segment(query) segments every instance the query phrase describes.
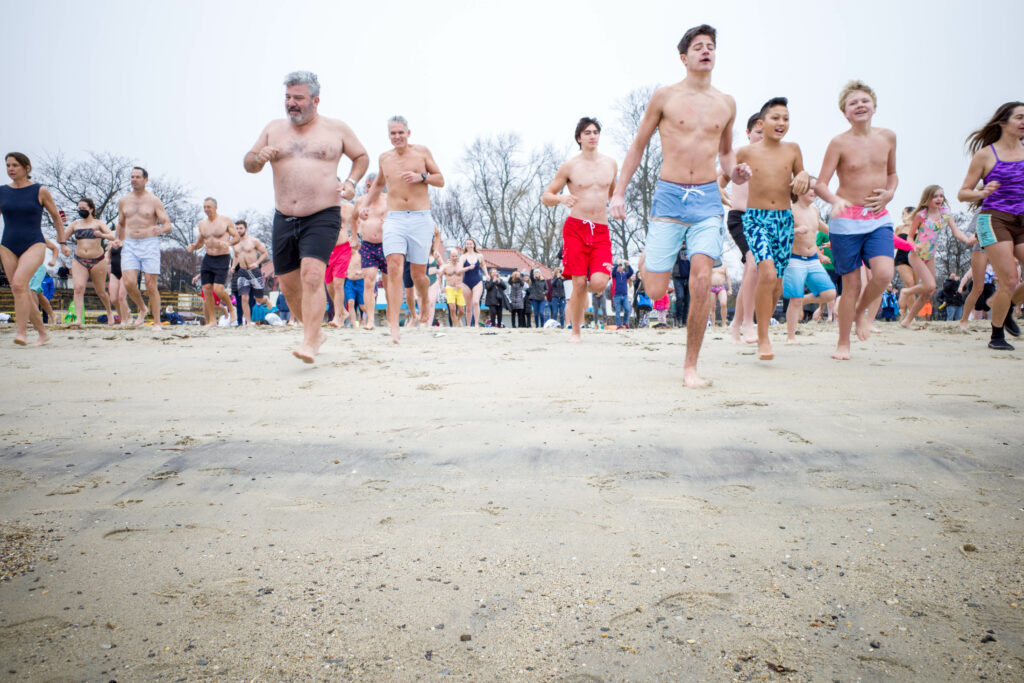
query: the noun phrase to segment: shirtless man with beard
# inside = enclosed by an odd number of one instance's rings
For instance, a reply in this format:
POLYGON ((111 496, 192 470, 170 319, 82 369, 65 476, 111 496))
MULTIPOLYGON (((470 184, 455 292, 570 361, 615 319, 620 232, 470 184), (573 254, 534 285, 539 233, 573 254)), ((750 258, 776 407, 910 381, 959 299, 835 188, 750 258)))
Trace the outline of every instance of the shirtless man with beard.
POLYGON ((307 363, 312 363, 326 337, 321 328, 326 299, 323 283, 327 264, 341 228, 340 204, 338 194, 338 167, 342 154, 352 159, 352 169, 343 182, 343 199, 354 198, 356 184, 368 167, 369 159, 365 150, 349 126, 342 121, 319 116, 318 111, 320 85, 315 73, 300 70, 285 76, 285 106, 288 119, 274 120, 266 126, 244 160, 245 171, 258 174, 268 162, 272 165, 276 208, 273 226, 273 261, 282 289, 294 317, 304 323, 302 344, 292 354, 307 363))
MULTIPOLYGON (((369 192, 377 176, 377 173, 369 173, 365 182, 366 193, 355 202, 356 228, 362 240, 359 250, 363 283, 363 299, 366 318, 364 329, 373 330, 375 326, 376 308, 376 287, 378 272, 382 271, 386 276, 388 269, 382 245, 383 235, 383 225, 387 212, 387 188, 385 187, 372 205, 368 204, 369 192)), ((388 295, 386 287, 384 294, 388 295)))
POLYGON ((269 308, 269 302, 266 297, 265 290, 265 282, 260 265, 270 259, 265 245, 258 239, 248 234, 247 222, 240 220, 235 223, 235 227, 240 239, 234 246, 234 266, 239 268, 236 290, 238 305, 241 309, 245 325, 251 324, 251 310, 248 304, 246 295, 251 291, 257 302, 269 308))
POLYGON ((217 213, 217 200, 208 196, 203 203, 203 210, 207 217, 198 223, 198 237, 195 243, 188 245, 187 251, 193 253, 204 247, 206 252, 200 268, 200 279, 203 292, 205 326, 213 327, 218 324, 214 309, 213 294, 227 305, 229 320, 235 316, 229 293, 225 290, 231 259, 230 248, 238 242, 239 236, 232 221, 228 218, 217 213))

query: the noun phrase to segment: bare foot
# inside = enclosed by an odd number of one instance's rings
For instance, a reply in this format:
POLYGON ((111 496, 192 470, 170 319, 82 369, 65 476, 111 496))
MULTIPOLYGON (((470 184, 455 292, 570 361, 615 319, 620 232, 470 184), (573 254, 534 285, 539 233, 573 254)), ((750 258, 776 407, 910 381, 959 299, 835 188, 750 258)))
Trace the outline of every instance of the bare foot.
POLYGON ((838 345, 836 351, 832 354, 831 358, 838 360, 850 360, 850 349, 849 345, 838 345))
POLYGON ((786 345, 801 345, 801 342, 796 339, 791 339, 787 338, 785 342, 786 345))
POLYGON ((571 331, 570 337, 568 338, 567 342, 577 344, 582 342, 581 333, 574 327, 571 331))
POLYGON ((729 327, 732 343, 738 345, 742 343, 741 338, 741 332, 739 324, 731 324, 729 327))
POLYGON ((872 333, 872 325, 867 319, 867 315, 866 311, 863 311, 857 315, 855 325, 857 338, 861 341, 867 341, 870 337, 872 333))
POLYGON ((32 345, 35 347, 40 347, 46 344, 52 340, 51 335, 47 331, 43 330, 39 334, 37 341, 32 345))
POLYGON ((684 385, 688 388, 702 388, 711 386, 711 381, 700 378, 697 374, 696 368, 684 368, 684 375, 683 379, 684 385))
POLYGON ((396 328, 391 330, 391 339, 394 344, 400 344, 400 333, 398 328, 396 328))
POLYGON ((27 346, 27 340, 22 336, 16 336, 13 340, 14 344, 21 346, 27 346))
POLYGON ((309 345, 303 344, 298 349, 293 351, 293 356, 308 364, 312 364, 314 361, 319 349, 327 338, 325 333, 322 330, 313 344, 309 345))
POLYGON ((963 332, 968 332, 970 331, 969 326, 969 324, 964 322, 960 322, 959 321, 958 326, 963 332))
POLYGON ((884 331, 883 330, 873 325, 872 325, 870 329, 871 330, 871 334, 880 334, 884 331))
POLYGON ((343 327, 343 323, 337 319, 332 319, 329 323, 329 325, 338 329, 344 328, 343 327))
POLYGON ((762 344, 762 342, 758 342, 758 358, 761 360, 770 360, 774 359, 774 354, 772 346, 769 340, 765 340, 762 344))
POLYGON ((745 334, 743 339, 744 343, 749 344, 754 344, 758 343, 758 339, 756 334, 745 334))
POLYGON ((131 327, 140 327, 144 324, 146 315, 148 315, 148 308, 142 308, 137 317, 132 320, 131 327))
POLYGON ((161 331, 162 331, 162 322, 157 321, 153 323, 150 331, 153 333, 157 333, 161 331))
POLYGON ((79 322, 75 321, 70 323, 65 326, 65 329, 82 329, 82 324, 79 322))
POLYGON ((905 319, 898 324, 905 329, 909 329, 911 328, 913 324, 913 320, 904 318, 905 319))
POLYGON ((368 331, 372 331, 375 329, 375 325, 370 324, 362 326, 362 329, 368 331))

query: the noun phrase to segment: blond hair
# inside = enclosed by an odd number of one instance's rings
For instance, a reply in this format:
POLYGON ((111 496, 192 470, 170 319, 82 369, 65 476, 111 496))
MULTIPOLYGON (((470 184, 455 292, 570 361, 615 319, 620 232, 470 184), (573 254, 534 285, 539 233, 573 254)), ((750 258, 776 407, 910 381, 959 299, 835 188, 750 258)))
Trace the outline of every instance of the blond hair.
POLYGON ((838 105, 841 112, 845 114, 845 107, 846 101, 850 94, 856 91, 862 91, 870 96, 875 106, 877 107, 877 98, 873 89, 861 80, 851 80, 844 86, 839 95, 838 105))

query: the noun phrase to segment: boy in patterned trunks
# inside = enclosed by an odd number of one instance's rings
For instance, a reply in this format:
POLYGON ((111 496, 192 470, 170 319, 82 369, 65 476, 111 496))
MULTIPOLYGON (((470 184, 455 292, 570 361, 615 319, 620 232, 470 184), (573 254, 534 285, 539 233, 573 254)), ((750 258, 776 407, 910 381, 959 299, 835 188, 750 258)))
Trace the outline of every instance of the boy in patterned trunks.
POLYGON ((781 141, 789 129, 788 99, 776 96, 764 104, 761 110, 764 137, 761 141, 742 148, 737 153, 737 163, 746 163, 751 170, 747 208, 743 215, 744 235, 757 263, 758 281, 755 297, 758 339, 758 357, 762 360, 770 360, 775 357, 769 337, 769 321, 783 287, 783 279, 790 259, 793 241, 793 216, 791 210, 791 192, 801 195, 809 188, 809 177, 802 164, 802 155, 798 144, 781 141))
POLYGON ((815 188, 817 195, 832 205, 829 233, 835 271, 842 277, 842 293, 838 303, 839 337, 836 350, 831 356, 838 360, 850 360, 850 330, 856 320, 857 337, 864 342, 870 337, 872 321, 868 319, 868 308, 882 295, 894 274, 894 246, 893 223, 885 206, 892 200, 898 181, 895 166, 896 136, 891 130, 873 127, 871 123, 876 107, 876 96, 870 87, 859 81, 850 81, 841 91, 838 104, 851 127, 831 140, 827 148, 815 188), (868 264, 871 274, 866 286, 862 286, 860 268, 862 263, 868 264), (828 189, 833 173, 838 175, 839 185, 835 194, 828 189))

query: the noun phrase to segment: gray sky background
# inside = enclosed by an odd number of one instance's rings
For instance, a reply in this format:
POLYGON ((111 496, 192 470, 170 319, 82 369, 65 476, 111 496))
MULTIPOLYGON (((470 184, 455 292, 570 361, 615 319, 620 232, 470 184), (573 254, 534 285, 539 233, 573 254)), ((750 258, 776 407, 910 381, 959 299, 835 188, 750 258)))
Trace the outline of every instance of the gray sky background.
POLYGON ((963 137, 986 121, 1001 102, 1024 98, 1020 51, 1024 4, 1013 0, 984 2, 728 2, 522 2, 404 1, 372 3, 210 1, 146 2, 3 2, 5 65, 0 72, 0 148, 25 152, 33 159, 57 150, 75 159, 94 149, 128 155, 155 175, 175 178, 193 187, 196 197, 216 196, 224 213, 273 208, 270 168, 255 176, 242 171, 242 158, 269 119, 283 117, 283 75, 299 68, 317 72, 322 85, 320 113, 349 122, 371 155, 371 170, 387 147, 386 118, 395 113, 408 117, 413 141, 428 145, 448 179, 455 178, 466 147, 478 136, 517 131, 528 149, 551 143, 568 148, 579 116, 596 115, 606 127, 601 150, 621 161, 623 152, 608 134, 615 121, 614 102, 638 86, 676 82, 686 75, 674 47, 686 28, 707 21, 719 30, 714 85, 737 99, 736 137, 741 143, 745 118, 773 95, 790 97, 791 140, 801 144, 807 169, 816 175, 828 140, 847 126, 837 107, 838 91, 846 80, 857 77, 873 85, 880 99, 875 124, 896 130, 900 186, 893 205, 915 203, 925 185, 938 182, 953 198, 967 168, 963 137))

